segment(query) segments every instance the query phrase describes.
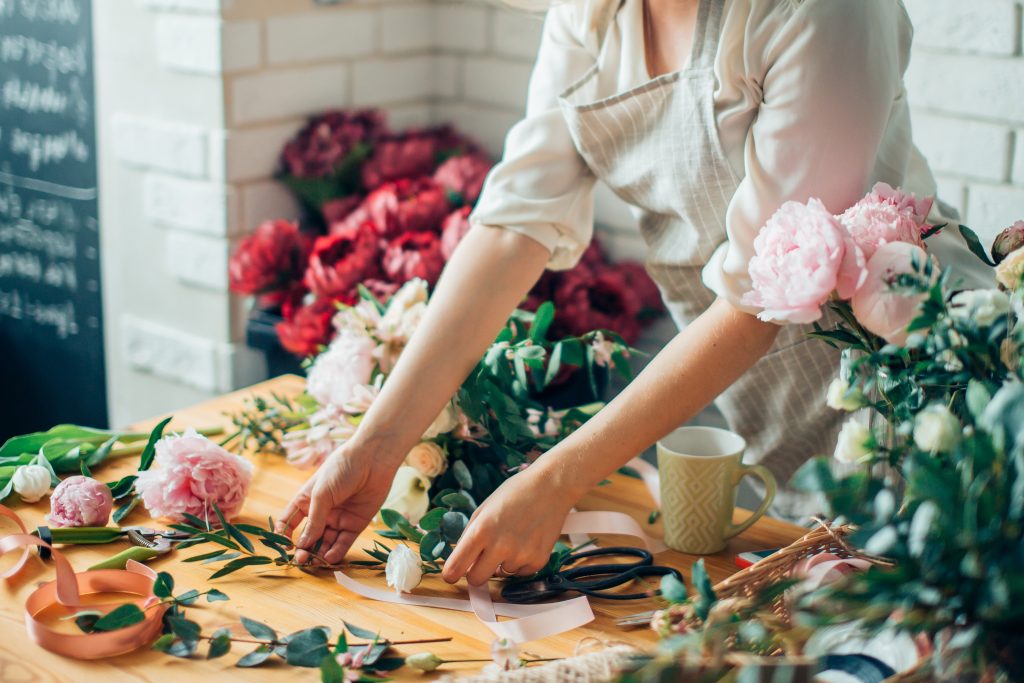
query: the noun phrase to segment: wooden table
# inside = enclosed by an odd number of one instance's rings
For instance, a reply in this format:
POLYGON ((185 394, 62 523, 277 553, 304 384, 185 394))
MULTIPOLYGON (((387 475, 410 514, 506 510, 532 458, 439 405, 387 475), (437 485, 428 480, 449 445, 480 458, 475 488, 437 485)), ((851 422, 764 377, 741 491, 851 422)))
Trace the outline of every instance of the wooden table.
MULTIPOLYGON (((488 658, 492 635, 472 614, 425 608, 408 608, 362 599, 340 588, 329 573, 316 577, 293 570, 272 572, 273 578, 256 576, 257 568, 247 568, 209 584, 227 593, 232 600, 189 609, 189 617, 203 623, 205 634, 220 626, 238 624, 239 614, 263 621, 283 633, 317 625, 328 626, 336 634, 343 620, 381 632, 383 637, 395 640, 453 635, 451 643, 398 648, 403 655, 428 649, 447 659, 488 658)), ((25 598, 38 583, 52 579, 52 568, 36 560, 4 587, 0 623, 0 680, 9 683, 76 680, 131 681, 165 681, 180 675, 184 680, 251 681, 294 679, 319 680, 319 671, 294 669, 274 660, 257 669, 236 669, 233 664, 246 650, 235 649, 223 659, 183 661, 148 649, 96 662, 65 659, 43 650, 30 641, 24 628, 22 611, 25 598)), ((650 629, 620 630, 612 623, 615 617, 652 608, 649 602, 618 604, 593 600, 596 620, 580 629, 528 644, 524 650, 539 657, 569 656, 579 641, 587 636, 650 645, 657 641, 650 629)), ((247 454, 255 466, 252 486, 241 520, 264 525, 268 515, 276 516, 309 473, 294 469, 276 455, 247 454)), ((225 414, 237 410, 252 393, 300 393, 304 380, 287 375, 175 413, 170 428, 229 426, 225 414)), ((733 559, 738 552, 784 546, 802 535, 798 526, 764 518, 719 554, 705 559, 711 578, 717 582, 736 570, 733 559)), ((640 481, 616 474, 609 485, 597 488, 580 503, 580 510, 623 510, 645 524, 653 503, 640 481)), ((190 588, 204 589, 214 566, 182 562, 183 558, 206 551, 198 548, 156 559, 152 566, 170 572, 176 579, 176 592, 190 588)), ((79 571, 123 548, 117 545, 68 547, 66 555, 79 571)), ((134 472, 136 457, 101 465, 93 475, 106 482, 134 472)), ((15 509, 31 527, 41 524, 49 506, 44 502, 31 505, 12 503, 15 509)), ((429 577, 417 592, 441 595, 465 595, 461 588, 448 586, 435 577, 429 577)), ((658 556, 658 563, 675 566, 687 575, 696 557, 670 551, 658 556)), ((131 514, 126 523, 149 524, 142 507, 131 514)), ((359 571, 360 578, 385 585, 379 572, 359 571)), ((376 536, 368 529, 354 548, 368 547, 376 536)), ((402 670, 395 677, 401 680, 423 679, 418 673, 402 670)), ((161 417, 133 425, 132 430, 150 429, 161 417)), ((476 670, 480 665, 450 665, 444 670, 476 670)), ((8 567, 12 557, 2 557, 0 567, 8 567)), ((647 527, 660 537, 660 524, 647 527)), ((14 526, 4 526, 0 531, 10 533, 14 526)))

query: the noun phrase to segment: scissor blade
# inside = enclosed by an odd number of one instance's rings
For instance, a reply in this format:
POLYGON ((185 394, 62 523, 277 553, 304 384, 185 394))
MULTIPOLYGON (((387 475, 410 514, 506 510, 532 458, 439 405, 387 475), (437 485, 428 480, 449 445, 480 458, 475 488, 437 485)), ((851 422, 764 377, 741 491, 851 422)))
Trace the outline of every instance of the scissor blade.
POLYGON ((620 628, 628 628, 648 625, 656 612, 656 610, 649 611, 617 618, 615 621, 616 626, 620 628))

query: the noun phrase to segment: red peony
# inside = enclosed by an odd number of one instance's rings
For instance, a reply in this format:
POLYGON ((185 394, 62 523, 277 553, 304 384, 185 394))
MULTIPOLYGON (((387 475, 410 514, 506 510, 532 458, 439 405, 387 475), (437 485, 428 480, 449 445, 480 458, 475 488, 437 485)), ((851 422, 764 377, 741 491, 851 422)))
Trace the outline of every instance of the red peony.
POLYGON ((404 179, 383 185, 368 196, 364 205, 372 222, 382 237, 391 238, 407 232, 420 231, 438 231, 441 223, 451 210, 445 191, 430 178, 420 178, 415 180, 404 179))
POLYGON ((260 296, 260 306, 267 307, 279 305, 292 287, 301 279, 312 241, 301 232, 297 223, 281 220, 265 221, 250 235, 243 239, 229 260, 229 277, 230 289, 235 293, 260 296))
POLYGON ((640 298, 629 286, 623 274, 610 269, 595 274, 584 270, 566 272, 555 288, 553 298, 557 313, 555 324, 558 331, 564 334, 579 335, 595 329, 605 329, 618 333, 630 344, 639 336, 640 328, 637 316, 641 308, 640 298))
POLYGON ((634 261, 624 261, 609 267, 622 274, 629 289, 637 294, 641 305, 641 312, 647 314, 664 312, 664 304, 660 290, 642 265, 634 261))
POLYGON ((465 154, 450 158, 441 165, 435 172, 433 177, 435 181, 449 192, 458 195, 465 204, 475 204, 479 196, 486 177, 492 166, 489 160, 479 155, 473 154, 465 154))
POLYGON ((305 275, 305 285, 317 296, 323 298, 335 298, 348 295, 358 282, 375 274, 379 252, 378 242, 374 228, 367 223, 350 231, 327 235, 316 240, 305 275))
POLYGON ((287 144, 282 152, 281 163, 284 170, 292 176, 300 178, 322 178, 338 171, 349 158, 356 146, 362 143, 370 143, 385 131, 383 116, 376 110, 345 111, 338 110, 327 112, 311 119, 287 144))
POLYGON ((429 232, 409 232, 399 236, 388 244, 382 260, 384 271, 393 282, 402 283, 414 278, 421 278, 431 286, 435 284, 445 264, 441 249, 440 240, 436 234, 429 232))
POLYGON ((308 356, 318 353, 321 347, 328 344, 333 334, 332 319, 337 310, 336 302, 329 299, 316 299, 312 303, 306 304, 286 302, 282 309, 284 320, 275 326, 281 346, 291 353, 302 356, 308 356))
POLYGON ((456 247, 470 230, 471 225, 468 218, 472 208, 468 206, 464 206, 450 214, 444 221, 442 225, 441 250, 445 261, 451 259, 456 247))
POLYGON ((360 205, 362 201, 362 197, 357 194, 354 194, 343 197, 330 200, 321 206, 321 212, 325 221, 329 225, 343 221, 355 211, 360 205))

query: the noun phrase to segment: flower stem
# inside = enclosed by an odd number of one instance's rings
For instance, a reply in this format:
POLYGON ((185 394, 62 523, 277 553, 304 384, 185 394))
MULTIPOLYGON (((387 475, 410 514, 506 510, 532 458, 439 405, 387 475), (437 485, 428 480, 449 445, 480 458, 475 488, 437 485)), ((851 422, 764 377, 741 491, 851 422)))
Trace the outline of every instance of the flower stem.
MULTIPOLYGON (((421 639, 396 641, 382 640, 373 643, 369 642, 363 643, 349 643, 349 647, 368 647, 372 645, 386 645, 390 646, 422 644, 449 642, 454 639, 450 637, 440 637, 421 639)), ((263 640, 244 638, 239 638, 233 636, 229 639, 233 642, 262 645, 281 645, 280 641, 274 640, 263 640)), ((199 639, 212 640, 214 636, 200 635, 199 639)), ((489 660, 474 660, 477 661, 491 661, 489 660)), ((541 660, 530 660, 533 661, 543 661, 541 660)), ((466 661, 475 661, 473 660, 463 660, 466 661)))
MULTIPOLYGON (((145 450, 145 444, 140 442, 132 445, 110 450, 108 454, 108 459, 139 455, 145 450)), ((224 433, 223 427, 214 427, 197 430, 200 435, 207 436, 214 436, 224 433)))

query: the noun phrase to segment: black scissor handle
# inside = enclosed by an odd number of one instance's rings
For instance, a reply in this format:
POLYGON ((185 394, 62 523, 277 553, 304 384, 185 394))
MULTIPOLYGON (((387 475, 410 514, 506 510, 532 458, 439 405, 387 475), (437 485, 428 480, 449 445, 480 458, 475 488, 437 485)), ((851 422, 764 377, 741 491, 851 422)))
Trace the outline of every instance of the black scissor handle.
POLYGON ((612 566, 621 569, 638 566, 649 566, 653 564, 653 555, 648 551, 642 548, 632 547, 610 547, 606 548, 598 548, 577 552, 568 556, 562 566, 571 565, 581 560, 598 557, 605 558, 611 558, 628 557, 637 558, 635 562, 613 563, 606 565, 592 565, 567 569, 560 568, 560 573, 565 574, 579 570, 583 570, 599 566, 612 566))
POLYGON ((613 600, 634 600, 648 598, 660 594, 658 589, 634 593, 622 593, 612 592, 608 590, 644 577, 672 575, 683 582, 683 578, 679 571, 671 567, 656 565, 635 566, 603 581, 593 582, 576 582, 572 587, 566 586, 566 590, 572 590, 591 597, 613 600))

